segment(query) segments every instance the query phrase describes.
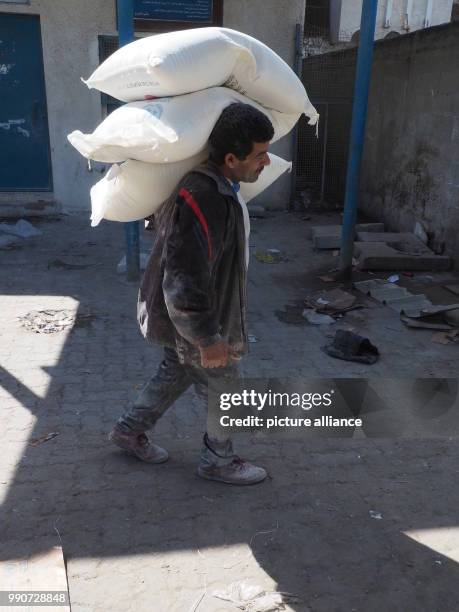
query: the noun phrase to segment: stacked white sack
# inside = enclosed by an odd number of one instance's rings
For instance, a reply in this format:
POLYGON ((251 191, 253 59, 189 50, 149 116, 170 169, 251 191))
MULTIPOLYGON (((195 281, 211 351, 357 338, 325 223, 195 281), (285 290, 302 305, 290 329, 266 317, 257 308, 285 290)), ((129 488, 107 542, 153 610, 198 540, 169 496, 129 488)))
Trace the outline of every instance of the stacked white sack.
MULTIPOLYGON (((171 194, 185 174, 191 170, 206 158, 207 154, 204 152, 196 156, 180 162, 165 164, 151 164, 137 161, 129 160, 119 166, 115 164, 107 173, 91 190, 91 202, 92 206, 91 225, 96 227, 103 218, 109 220, 126 222, 140 220, 156 212, 160 206, 171 194)), ((275 155, 269 153, 271 164, 265 168, 256 182, 252 183, 241 183, 241 194, 246 203, 255 197, 281 176, 285 172, 291 170, 292 164, 275 155)))
MULTIPOLYGON (((143 38, 123 47, 107 59, 86 82, 88 87, 98 89, 128 103, 112 113, 89 135, 75 130, 67 139, 87 158, 109 163, 127 161, 120 166, 116 165, 91 189, 92 225, 97 225, 102 218, 121 221, 137 220, 154 213, 186 173, 205 158, 208 138, 221 112, 233 102, 244 102, 257 108, 268 116, 274 127, 274 142, 289 133, 304 112, 315 125, 319 116, 310 102, 302 83, 286 63, 263 43, 245 34, 224 28, 201 28, 143 38)), ((291 163, 271 155, 271 162, 255 184, 242 184, 241 191, 244 199, 249 201, 291 167, 291 163)))
POLYGON ((274 141, 278 140, 291 131, 299 118, 299 114, 287 114, 266 109, 236 91, 223 87, 216 87, 194 93, 150 101, 134 102, 124 105, 114 111, 89 135, 76 130, 67 137, 72 145, 85 157, 101 162, 115 163, 131 159, 152 163, 170 163, 185 160, 204 151, 213 128, 224 108, 235 102, 241 102, 252 105, 269 117, 274 127, 274 141))
POLYGON ((318 113, 310 102, 302 83, 288 65, 271 49, 258 40, 240 32, 225 28, 210 27, 174 32, 143 38, 123 47, 110 56, 85 82, 89 88, 95 88, 125 102, 179 95, 223 85, 238 91, 265 107, 287 114, 307 114, 310 124, 317 123, 318 113))

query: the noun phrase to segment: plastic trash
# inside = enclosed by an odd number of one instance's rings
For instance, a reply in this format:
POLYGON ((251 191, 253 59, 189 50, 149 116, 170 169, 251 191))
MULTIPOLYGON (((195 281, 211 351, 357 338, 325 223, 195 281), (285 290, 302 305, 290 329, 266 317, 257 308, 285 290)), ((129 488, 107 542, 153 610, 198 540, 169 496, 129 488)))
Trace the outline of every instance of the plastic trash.
POLYGON ((304 309, 302 314, 305 319, 310 323, 316 325, 329 325, 335 323, 335 319, 330 316, 326 314, 322 314, 318 313, 313 309, 304 309))
POLYGON ((0 223, 0 232, 11 234, 18 237, 23 238, 27 238, 42 235, 42 231, 36 228, 29 222, 21 218, 17 223, 12 225, 4 223, 0 223))

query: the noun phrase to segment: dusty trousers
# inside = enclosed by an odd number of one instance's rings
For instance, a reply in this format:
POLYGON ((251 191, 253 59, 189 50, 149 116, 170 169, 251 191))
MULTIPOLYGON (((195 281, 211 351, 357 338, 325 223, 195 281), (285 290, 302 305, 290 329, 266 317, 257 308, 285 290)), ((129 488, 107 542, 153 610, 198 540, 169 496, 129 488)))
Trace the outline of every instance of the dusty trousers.
POLYGON ((208 405, 208 395, 209 389, 219 389, 223 379, 233 379, 241 377, 237 363, 231 362, 227 367, 211 368, 204 368, 195 364, 180 363, 175 349, 164 347, 164 357, 156 373, 148 382, 141 391, 131 407, 118 421, 118 425, 127 431, 143 432, 153 428, 155 424, 173 403, 193 384, 195 393, 198 400, 207 413, 207 434, 210 439, 220 442, 226 442, 231 435, 221 426, 219 421, 221 414, 219 405, 215 404, 208 405))

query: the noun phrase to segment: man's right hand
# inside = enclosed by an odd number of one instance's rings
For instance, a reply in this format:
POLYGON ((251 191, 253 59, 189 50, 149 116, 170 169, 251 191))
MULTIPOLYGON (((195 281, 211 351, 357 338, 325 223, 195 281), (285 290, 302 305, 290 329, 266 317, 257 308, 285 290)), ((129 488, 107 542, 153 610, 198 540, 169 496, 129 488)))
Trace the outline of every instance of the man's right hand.
POLYGON ((238 359, 237 355, 235 355, 226 341, 220 339, 220 341, 212 345, 205 347, 199 347, 201 358, 201 364, 203 368, 210 368, 223 367, 227 366, 231 358, 238 359))

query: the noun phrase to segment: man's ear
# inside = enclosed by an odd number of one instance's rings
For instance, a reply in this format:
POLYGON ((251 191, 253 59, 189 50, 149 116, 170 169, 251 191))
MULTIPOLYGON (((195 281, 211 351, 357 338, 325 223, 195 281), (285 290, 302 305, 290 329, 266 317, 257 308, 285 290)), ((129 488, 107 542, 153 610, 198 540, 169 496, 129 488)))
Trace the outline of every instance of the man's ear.
POLYGON ((225 156, 225 163, 229 168, 233 169, 238 161, 236 156, 232 153, 227 153, 225 156))

